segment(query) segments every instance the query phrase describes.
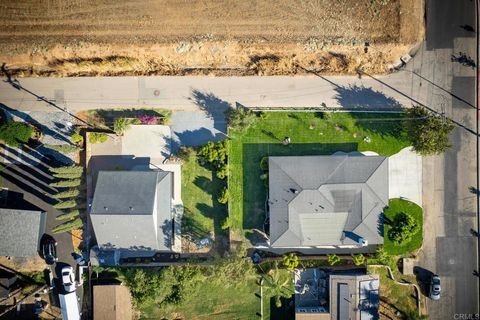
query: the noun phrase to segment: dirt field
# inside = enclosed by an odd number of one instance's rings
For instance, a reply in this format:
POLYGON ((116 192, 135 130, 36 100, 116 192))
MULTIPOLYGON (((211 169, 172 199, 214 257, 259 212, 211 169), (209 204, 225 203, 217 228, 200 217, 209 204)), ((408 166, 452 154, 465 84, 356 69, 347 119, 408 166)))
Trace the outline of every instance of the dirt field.
POLYGON ((423 0, 243 0, 160 0, 156 1, 122 0, 36 0, 13 1, 0 0, 0 60, 16 75, 52 75, 63 76, 141 74, 257 74, 262 75, 303 73, 302 68, 309 68, 321 73, 354 73, 356 68, 362 67, 370 72, 383 73, 387 65, 396 60, 423 36, 423 0))

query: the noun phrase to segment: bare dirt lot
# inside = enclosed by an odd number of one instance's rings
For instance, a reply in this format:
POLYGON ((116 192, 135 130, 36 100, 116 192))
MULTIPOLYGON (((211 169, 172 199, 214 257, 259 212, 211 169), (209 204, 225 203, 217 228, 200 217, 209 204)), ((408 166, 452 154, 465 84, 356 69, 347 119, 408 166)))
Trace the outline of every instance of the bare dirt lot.
POLYGON ((389 64, 396 60, 423 36, 423 0, 239 0, 159 0, 155 1, 125 0, 34 0, 14 1, 0 0, 0 59, 15 75, 48 75, 59 76, 148 74, 230 74, 241 75, 252 74, 265 75, 302 73, 305 67, 323 73, 354 73, 356 68, 361 67, 373 73, 384 73, 389 64))

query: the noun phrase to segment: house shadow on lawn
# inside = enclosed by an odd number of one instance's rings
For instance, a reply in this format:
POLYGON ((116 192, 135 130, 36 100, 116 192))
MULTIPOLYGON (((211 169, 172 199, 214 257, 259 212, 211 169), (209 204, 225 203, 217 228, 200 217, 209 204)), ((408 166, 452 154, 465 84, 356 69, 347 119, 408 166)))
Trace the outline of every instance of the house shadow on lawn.
POLYGON ((265 205, 268 189, 260 178, 263 172, 260 166, 261 159, 266 156, 295 156, 318 155, 330 155, 338 151, 348 152, 357 151, 358 147, 358 143, 333 143, 329 144, 315 143, 308 143, 290 144, 286 146, 280 143, 266 144, 259 143, 257 144, 243 144, 243 230, 256 229, 263 230, 264 223, 266 218, 265 205))
POLYGON ((275 299, 274 297, 270 298, 270 318, 273 319, 282 320, 286 320, 295 319, 295 309, 294 294, 291 298, 287 299, 282 297, 280 300, 281 300, 281 304, 282 304, 280 308, 276 307, 275 303, 275 299))

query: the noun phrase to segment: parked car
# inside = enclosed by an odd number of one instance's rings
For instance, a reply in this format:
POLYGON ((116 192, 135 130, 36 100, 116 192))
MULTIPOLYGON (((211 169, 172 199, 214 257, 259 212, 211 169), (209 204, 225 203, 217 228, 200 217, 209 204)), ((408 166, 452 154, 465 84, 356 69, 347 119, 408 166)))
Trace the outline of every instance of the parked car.
POLYGON ((62 282, 66 292, 71 292, 75 291, 75 275, 72 266, 67 266, 63 267, 61 272, 62 274, 62 282))
POLYGON ((441 289, 440 278, 438 275, 432 275, 430 282, 430 295, 429 295, 432 300, 439 300, 440 298, 441 289))
POLYGON ((46 262, 48 265, 52 265, 57 261, 58 261, 56 250, 57 242, 52 238, 47 238, 43 243, 42 247, 42 251, 43 257, 46 262))

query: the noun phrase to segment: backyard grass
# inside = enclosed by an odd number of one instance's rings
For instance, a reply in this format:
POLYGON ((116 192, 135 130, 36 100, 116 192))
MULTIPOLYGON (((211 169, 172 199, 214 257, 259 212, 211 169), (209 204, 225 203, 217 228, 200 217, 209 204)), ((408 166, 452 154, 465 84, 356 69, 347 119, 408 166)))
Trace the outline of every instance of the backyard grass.
POLYGON ((184 206, 184 213, 182 223, 182 233, 194 241, 208 236, 212 232, 216 233, 221 232, 220 227, 227 214, 226 206, 219 204, 216 198, 222 189, 223 184, 208 167, 200 165, 195 156, 193 156, 182 164, 182 198, 184 206))
POLYGON ((385 251, 391 255, 403 255, 412 252, 421 247, 423 239, 423 212, 421 207, 414 203, 403 199, 390 199, 388 208, 384 212, 385 217, 384 234, 384 245, 385 251), (388 232, 391 227, 388 221, 394 221, 396 215, 403 212, 411 215, 419 226, 419 230, 412 236, 411 240, 401 245, 394 244, 388 237, 388 232))
MULTIPOLYGON (((236 287, 227 287, 207 282, 203 283, 196 294, 192 295, 189 299, 176 306, 170 305, 161 309, 152 305, 141 310, 141 319, 210 319, 249 319, 259 319, 256 313, 260 313, 260 289, 256 279, 247 279, 241 285, 236 287)), ((264 297, 264 319, 270 319, 270 298, 264 297)))
POLYGON ((232 227, 239 230, 262 229, 265 219, 265 204, 267 189, 260 177, 262 173, 260 162, 263 156, 330 155, 337 151, 374 151, 381 155, 389 156, 398 152, 409 145, 407 137, 402 125, 404 114, 364 113, 322 113, 300 112, 293 113, 283 112, 270 112, 259 118, 257 122, 245 132, 230 130, 229 135, 232 140, 229 146, 229 185, 230 197, 229 204, 232 227), (292 140, 289 146, 282 145, 282 140, 287 136, 292 140))

